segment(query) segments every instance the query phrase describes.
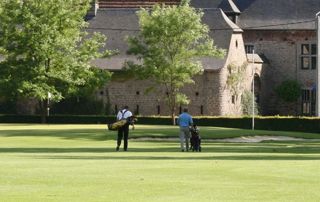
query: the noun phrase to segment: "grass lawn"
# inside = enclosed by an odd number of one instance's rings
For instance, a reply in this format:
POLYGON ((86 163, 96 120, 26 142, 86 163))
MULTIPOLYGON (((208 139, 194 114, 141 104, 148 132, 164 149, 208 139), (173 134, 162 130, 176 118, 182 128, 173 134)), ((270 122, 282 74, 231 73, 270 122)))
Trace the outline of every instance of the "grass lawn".
MULTIPOLYGON (((199 153, 188 152, 181 153, 178 142, 161 140, 153 141, 142 141, 138 139, 129 139, 129 152, 115 152, 116 141, 116 132, 105 131, 105 125, 47 125, 15 124, 0 124, 0 201, 33 201, 74 201, 155 202, 233 201, 320 201, 320 140, 298 142, 294 141, 280 142, 271 141, 259 143, 234 143, 208 142, 204 139, 237 137, 247 135, 274 135, 320 139, 320 134, 266 131, 257 131, 208 127, 200 127, 200 132, 203 139, 203 152, 199 153)), ((177 137, 177 126, 144 126, 138 125, 134 131, 130 131, 132 137, 177 137)))

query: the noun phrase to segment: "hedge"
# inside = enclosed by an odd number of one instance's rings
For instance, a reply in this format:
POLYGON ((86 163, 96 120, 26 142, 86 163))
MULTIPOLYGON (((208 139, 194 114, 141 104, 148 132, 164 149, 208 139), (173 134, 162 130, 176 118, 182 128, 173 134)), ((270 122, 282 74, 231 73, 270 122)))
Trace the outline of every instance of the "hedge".
MULTIPOLYGON (((307 132, 320 133, 320 118, 296 117, 285 117, 276 116, 272 117, 259 117, 255 118, 255 129, 260 130, 288 131, 294 131, 307 132)), ((223 127, 232 128, 251 129, 251 125, 252 119, 249 117, 195 117, 194 120, 195 123, 200 126, 206 126, 223 127)), ((102 124, 111 123, 115 121, 115 116, 104 116, 82 115, 53 115, 47 118, 47 122, 51 124, 102 124)), ((41 123, 41 117, 36 115, 32 116, 20 115, 0 115, 0 123, 41 123)), ((171 125, 171 117, 138 117, 138 121, 137 124, 160 125, 171 125)))

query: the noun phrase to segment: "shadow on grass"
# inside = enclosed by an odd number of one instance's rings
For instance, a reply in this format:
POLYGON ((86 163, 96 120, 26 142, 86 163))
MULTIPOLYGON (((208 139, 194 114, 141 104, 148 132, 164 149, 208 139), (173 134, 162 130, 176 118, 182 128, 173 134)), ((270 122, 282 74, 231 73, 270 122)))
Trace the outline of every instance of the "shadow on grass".
MULTIPOLYGON (((84 139, 94 141, 100 141, 116 139, 117 131, 109 131, 105 129, 98 128, 98 129, 91 128, 89 129, 85 128, 55 129, 30 129, 18 130, 14 128, 11 130, 0 130, 0 137, 55 137, 69 140, 84 139)), ((211 128, 207 130, 202 130, 201 135, 203 139, 210 138, 218 139, 223 138, 230 138, 246 136, 265 135, 283 135, 291 137, 320 138, 320 135, 316 134, 311 134, 289 133, 270 131, 258 131, 235 129, 227 129, 211 128)), ((134 131, 130 131, 130 138, 164 138, 173 137, 178 138, 178 129, 166 128, 152 128, 150 129, 137 129, 134 131)))
POLYGON ((320 160, 320 143, 311 142, 313 143, 306 142, 302 143, 292 142, 285 142, 279 143, 275 142, 261 143, 208 143, 203 145, 201 154, 190 152, 190 157, 188 153, 184 153, 182 157, 176 155, 180 152, 178 143, 160 142, 158 147, 156 143, 154 143, 153 147, 142 147, 133 146, 130 149, 130 142, 129 144, 129 152, 116 152, 114 147, 110 148, 111 147, 87 147, 65 148, 61 148, 57 147, 53 148, 43 148, 39 147, 29 148, 0 148, 0 155, 6 153, 38 154, 41 159, 42 158, 49 154, 46 158, 53 159, 76 159, 93 160, 98 159, 105 160, 109 159, 128 160, 168 160, 172 159, 183 160, 262 160, 320 160), (69 154, 67 155, 60 155, 62 154, 69 154), (43 156, 40 155, 46 154, 43 156))
POLYGON ((283 160, 320 160, 320 156, 300 156, 290 155, 292 156, 284 155, 276 155, 278 156, 270 155, 221 155, 223 156, 216 155, 212 154, 214 155, 206 156, 189 156, 191 157, 185 156, 150 156, 152 155, 146 156, 91 156, 70 156, 72 155, 53 156, 51 155, 38 157, 38 158, 45 159, 53 159, 74 160, 268 160, 272 161, 283 160))
POLYGON ((96 141, 101 141, 115 139, 117 133, 114 131, 108 131, 104 129, 75 129, 53 130, 39 130, 34 129, 36 130, 1 130, 0 132, 0 136, 7 137, 56 137, 66 139, 84 139, 96 141))
MULTIPOLYGON (((95 141, 113 140, 117 138, 117 131, 111 131, 104 129, 68 129, 58 130, 60 129, 55 130, 31 129, 25 130, 0 130, 0 137, 55 137, 64 139, 68 140, 83 139, 95 141)), ((156 132, 156 130, 152 131, 143 132, 136 130, 134 132, 130 130, 130 138, 134 139, 144 137, 150 138, 159 137, 159 138, 178 137, 177 133, 173 133, 168 135, 168 131, 165 130, 156 132)))

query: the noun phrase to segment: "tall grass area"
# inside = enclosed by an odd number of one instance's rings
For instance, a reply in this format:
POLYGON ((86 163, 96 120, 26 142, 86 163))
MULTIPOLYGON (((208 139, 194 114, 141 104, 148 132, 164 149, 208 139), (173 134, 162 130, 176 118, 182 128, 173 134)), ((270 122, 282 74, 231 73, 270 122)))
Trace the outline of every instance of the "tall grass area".
POLYGON ((158 139, 149 141, 139 139, 139 137, 177 137, 178 130, 177 126, 157 126, 137 125, 135 130, 130 132, 129 148, 129 152, 115 152, 116 132, 106 130, 106 125, 43 125, 21 124, 0 124, 0 201, 10 202, 31 201, 72 201, 153 202, 172 201, 176 202, 215 201, 320 201, 319 183, 320 175, 320 134, 267 131, 260 131, 207 127, 201 127, 200 132, 203 139, 203 149, 202 153, 188 152, 180 152, 179 142, 158 139), (267 135, 301 137, 314 140, 277 142, 271 141, 259 143, 226 143, 207 141, 205 139, 214 139, 246 136, 267 135))

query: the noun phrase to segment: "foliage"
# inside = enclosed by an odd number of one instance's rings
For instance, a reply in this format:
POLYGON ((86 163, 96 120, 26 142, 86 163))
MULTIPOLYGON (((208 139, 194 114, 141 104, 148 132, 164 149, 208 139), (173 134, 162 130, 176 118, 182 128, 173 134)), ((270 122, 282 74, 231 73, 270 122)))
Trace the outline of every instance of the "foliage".
MULTIPOLYGON (((252 92, 251 92, 247 90, 245 90, 242 95, 241 103, 242 107, 243 114, 246 115, 252 115, 253 109, 252 103, 253 101, 253 97, 252 92)), ((259 111, 258 109, 258 105, 255 100, 254 107, 255 105, 254 110, 254 114, 257 115, 258 115, 259 111)))
POLYGON ((0 114, 15 114, 16 112, 16 100, 12 99, 1 99, 0 97, 0 114))
POLYGON ((111 56, 111 51, 100 52, 100 49, 104 47, 106 36, 96 33, 89 36, 85 30, 87 23, 83 20, 90 5, 90 0, 75 0, 71 1, 59 0, 31 0, 27 1, 19 0, 0 1, 0 52, 4 56, 4 60, 0 62, 0 93, 13 97, 31 97, 36 99, 43 103, 49 98, 48 92, 51 93, 51 100, 57 102, 69 95, 76 94, 83 91, 91 91, 105 83, 111 76, 110 72, 98 70, 92 66, 91 61, 96 58, 111 56))
POLYGON ((229 87, 231 94, 236 96, 236 98, 237 98, 239 94, 243 91, 244 87, 245 74, 248 64, 246 63, 242 64, 244 65, 238 66, 237 66, 233 64, 229 64, 227 68, 228 68, 229 74, 227 78, 227 86, 229 87))
POLYGON ((301 93, 301 86, 299 82, 295 80, 284 80, 280 85, 276 87, 276 90, 275 90, 277 94, 283 101, 288 102, 295 102, 300 97, 301 93))
POLYGON ((150 10, 142 9, 138 12, 140 28, 139 36, 128 38, 129 48, 128 53, 134 55, 143 60, 143 64, 138 64, 128 63, 129 71, 133 72, 139 79, 149 79, 155 82, 155 85, 160 86, 165 88, 167 93, 166 101, 170 109, 173 121, 178 102, 188 103, 187 97, 181 92, 181 88, 186 84, 194 83, 193 76, 201 74, 203 70, 202 66, 198 59, 204 56, 217 57, 221 57, 226 53, 214 46, 214 41, 208 36, 209 30, 208 26, 201 22, 203 12, 194 8, 190 7, 188 1, 182 1, 181 6, 174 6, 156 5, 150 10))
POLYGON ((63 114, 82 115, 104 115, 106 110, 105 109, 104 104, 102 100, 98 100, 91 96, 87 96, 85 97, 72 97, 65 99, 62 101, 53 105, 51 108, 52 113, 50 114, 63 114))
POLYGON ((112 80, 113 81, 120 82, 124 82, 133 78, 135 77, 128 71, 115 71, 117 72, 113 72, 112 77, 111 81, 112 80))

